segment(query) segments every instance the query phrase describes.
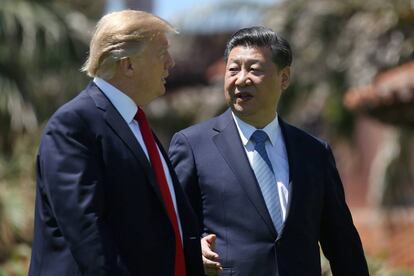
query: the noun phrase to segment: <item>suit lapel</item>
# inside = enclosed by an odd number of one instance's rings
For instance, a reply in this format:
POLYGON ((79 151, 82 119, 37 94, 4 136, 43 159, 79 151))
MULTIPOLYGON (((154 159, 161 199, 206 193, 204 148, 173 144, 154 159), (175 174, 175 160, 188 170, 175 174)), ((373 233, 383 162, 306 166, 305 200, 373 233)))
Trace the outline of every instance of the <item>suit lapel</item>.
POLYGON ((123 141, 126 146, 132 153, 138 162, 143 168, 147 176, 148 181, 163 205, 165 210, 166 210, 162 196, 153 171, 149 162, 143 150, 129 127, 125 121, 106 96, 99 89, 92 81, 88 88, 88 92, 95 102, 96 106, 105 112, 103 116, 107 123, 113 130, 116 135, 123 141))
POLYGON ((297 148, 300 144, 300 141, 296 141, 295 129, 291 126, 285 122, 279 117, 279 125, 280 125, 285 144, 288 158, 289 170, 289 182, 290 189, 288 201, 287 211, 285 223, 281 233, 278 238, 280 238, 285 230, 285 229, 289 227, 290 223, 294 214, 297 203, 296 196, 299 191, 301 183, 303 183, 303 176, 301 168, 301 162, 302 158, 297 148))
POLYGON ((268 211, 253 171, 252 171, 243 146, 236 126, 233 120, 230 110, 229 110, 217 119, 218 121, 214 129, 218 132, 217 135, 213 136, 213 140, 219 151, 238 180, 238 182, 247 195, 253 205, 268 227, 272 235, 276 236, 277 234, 268 211))

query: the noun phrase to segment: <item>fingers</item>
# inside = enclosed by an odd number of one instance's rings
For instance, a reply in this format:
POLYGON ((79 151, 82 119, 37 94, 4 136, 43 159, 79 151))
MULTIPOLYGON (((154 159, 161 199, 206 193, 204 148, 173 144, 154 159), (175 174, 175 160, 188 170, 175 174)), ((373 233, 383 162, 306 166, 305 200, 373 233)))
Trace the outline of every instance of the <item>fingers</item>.
POLYGON ((203 256, 202 258, 203 258, 204 271, 206 275, 211 276, 216 275, 223 270, 221 264, 218 262, 212 261, 208 259, 203 256))
POLYGON ((216 275, 223 270, 221 265, 219 262, 219 255, 213 251, 215 247, 216 236, 213 234, 211 234, 206 236, 201 239, 201 243, 203 259, 204 268, 205 274, 210 276, 212 275, 216 275))
POLYGON ((214 234, 211 234, 206 236, 201 239, 201 243, 202 255, 206 258, 213 261, 218 261, 219 255, 212 250, 214 250, 216 237, 214 234))
POLYGON ((209 234, 202 238, 202 240, 205 240, 209 245, 210 243, 210 246, 213 250, 214 248, 216 239, 216 235, 214 234, 209 234))

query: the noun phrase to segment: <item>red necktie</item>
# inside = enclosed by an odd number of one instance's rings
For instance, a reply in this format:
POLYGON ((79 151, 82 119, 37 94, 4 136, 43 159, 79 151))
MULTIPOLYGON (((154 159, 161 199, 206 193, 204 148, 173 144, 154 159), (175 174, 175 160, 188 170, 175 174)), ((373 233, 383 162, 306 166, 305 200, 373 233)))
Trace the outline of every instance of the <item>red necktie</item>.
POLYGON ((139 109, 134 117, 139 124, 141 133, 148 152, 152 167, 154 171, 156 178, 158 184, 166 207, 169 218, 173 226, 175 237, 175 243, 176 247, 175 254, 175 267, 174 276, 185 276, 186 272, 184 256, 182 242, 179 230, 178 222, 176 214, 167 181, 161 160, 155 141, 153 134, 150 128, 147 120, 145 114, 142 109, 139 109))

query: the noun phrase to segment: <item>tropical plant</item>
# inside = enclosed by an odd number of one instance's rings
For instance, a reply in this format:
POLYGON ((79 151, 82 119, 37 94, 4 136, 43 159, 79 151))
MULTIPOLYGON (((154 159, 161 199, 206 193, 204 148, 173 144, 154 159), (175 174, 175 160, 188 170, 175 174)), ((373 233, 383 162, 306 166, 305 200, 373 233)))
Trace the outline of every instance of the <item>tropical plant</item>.
POLYGON ((350 88, 369 84, 378 72, 405 62, 414 57, 414 12, 411 0, 369 0, 365 1, 351 0, 297 0, 293 1, 283 1, 267 11, 267 23, 274 29, 282 33, 291 43, 294 53, 294 81, 290 91, 286 94, 282 107, 282 112, 296 112, 293 117, 301 124, 311 128, 328 121, 327 129, 333 130, 332 134, 349 134, 352 129, 352 118, 349 112, 345 111, 342 102, 343 94, 350 88))
POLYGON ((79 71, 86 54, 87 45, 92 24, 84 15, 58 2, 43 0, 2 0, 0 6, 0 172, 0 275, 27 275, 27 264, 30 252, 29 245, 32 237, 34 194, 34 166, 35 154, 42 123, 55 110, 57 106, 76 92, 83 86, 86 80, 79 71))
POLYGON ((25 1, 21 0, 2 0, 0 7, 0 58, 0 151, 4 154, 10 154, 13 147, 13 142, 19 133, 34 131, 38 125, 38 120, 42 121, 55 107, 56 101, 60 101, 67 96, 68 83, 73 86, 74 82, 61 81, 74 76, 77 71, 86 52, 86 47, 88 39, 88 31, 91 25, 84 15, 78 12, 56 5, 52 1, 40 0, 25 1))

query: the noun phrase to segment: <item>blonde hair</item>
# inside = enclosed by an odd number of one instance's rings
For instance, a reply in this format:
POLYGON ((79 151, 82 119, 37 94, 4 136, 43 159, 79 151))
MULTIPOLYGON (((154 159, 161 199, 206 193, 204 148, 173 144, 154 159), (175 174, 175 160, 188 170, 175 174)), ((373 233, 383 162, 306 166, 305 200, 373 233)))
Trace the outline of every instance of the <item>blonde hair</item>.
POLYGON ((123 10, 125 11, 114 12, 106 15, 100 19, 96 26, 96 29, 92 37, 90 44, 89 55, 87 60, 81 70, 86 72, 91 77, 97 76, 107 80, 113 77, 116 69, 117 62, 123 58, 138 55, 140 51, 144 48, 146 42, 156 35, 161 32, 177 32, 169 23, 162 19, 146 12, 134 10, 123 10))

